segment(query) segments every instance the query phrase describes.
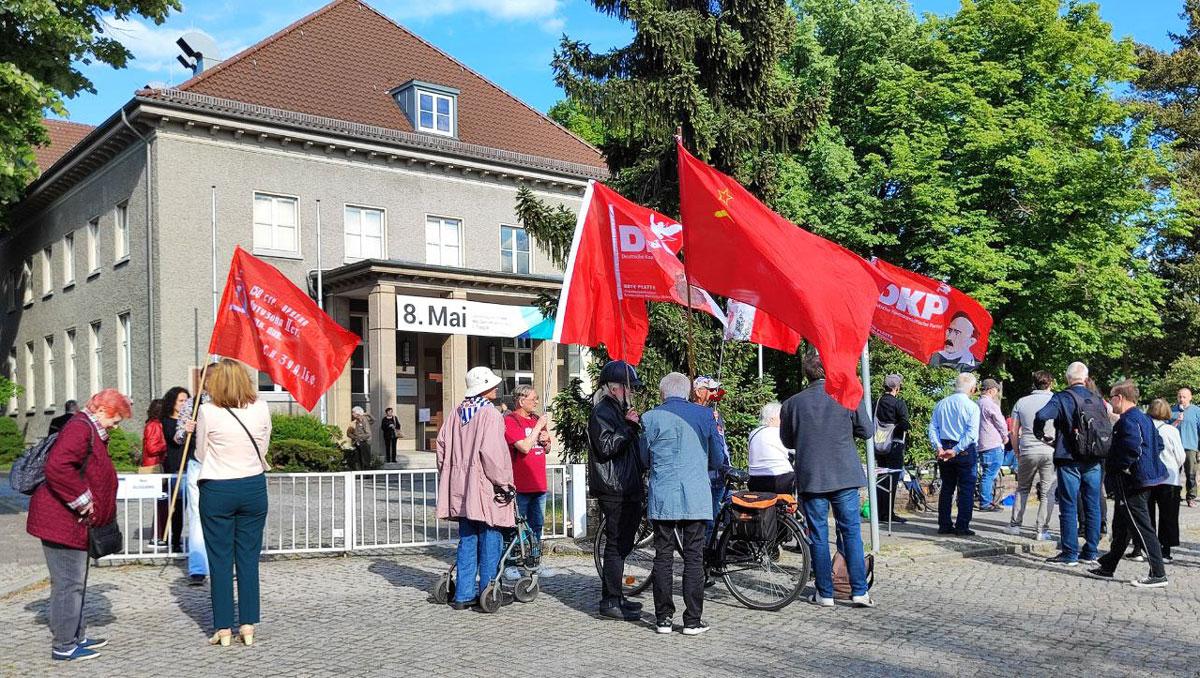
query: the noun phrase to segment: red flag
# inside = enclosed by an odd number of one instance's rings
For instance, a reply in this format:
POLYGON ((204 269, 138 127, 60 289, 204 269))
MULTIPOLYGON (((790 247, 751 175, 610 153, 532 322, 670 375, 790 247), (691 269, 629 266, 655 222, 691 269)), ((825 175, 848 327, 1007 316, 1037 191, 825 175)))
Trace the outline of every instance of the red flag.
POLYGON ((879 298, 872 325, 872 333, 926 364, 949 367, 961 371, 974 371, 985 356, 993 321, 991 315, 973 298, 941 281, 874 259, 872 264, 891 281, 879 298))
POLYGON ((680 224, 662 214, 631 202, 601 183, 592 182, 587 189, 577 222, 555 322, 554 342, 596 346, 603 343, 612 359, 623 359, 632 364, 640 362, 649 325, 646 301, 656 301, 686 304, 689 299, 693 307, 710 313, 723 322, 724 315, 708 293, 694 285, 688 296, 682 262, 675 256, 682 244, 680 224))
POLYGON ((209 347, 209 353, 237 359, 269 375, 274 382, 284 387, 305 409, 312 410, 320 398, 339 377, 359 340, 357 336, 339 325, 319 308, 308 295, 297 287, 275 268, 249 254, 239 246, 235 250, 209 347))
POLYGON ((775 214, 736 181, 696 159, 678 143, 681 213, 686 229, 686 252, 694 282, 707 290, 757 307, 794 329, 815 346, 820 353, 827 377, 826 391, 848 409, 857 407, 862 397, 862 384, 857 380, 856 365, 870 332, 871 320, 879 294, 887 282, 868 262, 838 245, 806 231, 775 214))
POLYGON ((802 339, 800 334, 777 319, 747 304, 731 299, 727 305, 727 318, 725 340, 748 341, 791 354, 795 353, 802 339))

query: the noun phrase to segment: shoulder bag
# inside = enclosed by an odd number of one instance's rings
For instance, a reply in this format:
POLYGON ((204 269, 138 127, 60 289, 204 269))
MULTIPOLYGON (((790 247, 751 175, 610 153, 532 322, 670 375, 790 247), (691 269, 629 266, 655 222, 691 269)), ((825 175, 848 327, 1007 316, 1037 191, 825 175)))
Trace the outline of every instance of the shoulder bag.
MULTIPOLYGON (((245 425, 240 419, 232 410, 230 407, 224 407, 225 410, 236 420, 246 433, 250 439, 261 464, 265 462, 264 458, 258 445, 256 440, 245 425)), ((266 470, 264 466, 264 472, 266 470)))
MULTIPOLYGON (((124 539, 115 516, 111 521, 102 525, 88 525, 88 553, 91 558, 98 560, 106 556, 121 552, 124 548, 124 539)), ((81 469, 81 477, 85 477, 87 468, 93 450, 92 437, 96 433, 89 430, 88 443, 88 452, 81 469)))

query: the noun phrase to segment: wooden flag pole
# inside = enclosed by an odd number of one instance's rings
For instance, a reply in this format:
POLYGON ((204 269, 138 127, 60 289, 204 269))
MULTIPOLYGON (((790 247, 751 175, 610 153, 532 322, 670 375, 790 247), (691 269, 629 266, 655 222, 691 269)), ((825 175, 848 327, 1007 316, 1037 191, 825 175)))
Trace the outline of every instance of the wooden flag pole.
MULTIPOLYGON (((180 467, 176 475, 176 481, 173 486, 166 519, 166 533, 170 533, 172 521, 181 482, 187 466, 187 453, 192 440, 194 430, 187 432, 183 448, 185 454, 181 460, 180 467)), ((212 363, 206 363, 202 369, 196 391, 193 395, 193 404, 191 418, 193 424, 197 420, 201 402, 201 393, 204 387, 207 370, 212 363)), ((198 502, 198 497, 192 499, 198 502)))

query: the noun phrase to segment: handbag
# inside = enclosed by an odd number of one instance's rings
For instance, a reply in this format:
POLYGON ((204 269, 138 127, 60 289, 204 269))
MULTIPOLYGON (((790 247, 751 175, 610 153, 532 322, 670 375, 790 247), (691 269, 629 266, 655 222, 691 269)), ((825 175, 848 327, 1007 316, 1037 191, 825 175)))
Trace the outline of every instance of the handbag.
MULTIPOLYGON (((124 538, 121 532, 118 522, 115 517, 109 522, 100 526, 88 525, 88 553, 90 557, 97 560, 124 550, 124 538)), ((92 453, 92 438, 89 434, 88 441, 88 452, 81 469, 81 476, 85 476, 87 467, 92 453)))

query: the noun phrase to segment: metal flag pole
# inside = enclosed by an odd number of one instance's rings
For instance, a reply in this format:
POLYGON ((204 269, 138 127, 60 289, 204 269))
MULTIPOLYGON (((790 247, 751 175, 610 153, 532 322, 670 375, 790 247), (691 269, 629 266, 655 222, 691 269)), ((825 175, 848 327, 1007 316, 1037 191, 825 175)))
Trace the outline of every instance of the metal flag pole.
MULTIPOLYGON (((696 376, 693 342, 693 313, 691 305, 692 295, 692 281, 689 263, 691 250, 688 246, 690 228, 683 224, 683 259, 685 278, 685 306, 687 317, 687 353, 689 377, 689 382, 694 384, 696 376)), ((683 145, 681 125, 676 128, 676 139, 679 144, 683 145)))
POLYGON ((214 323, 216 318, 219 302, 217 282, 217 230, 216 207, 216 188, 213 184, 211 187, 211 258, 212 270, 211 289, 213 304, 214 323))
POLYGON ((760 343, 757 348, 757 365, 758 379, 760 383, 763 381, 763 347, 760 343))
MULTIPOLYGON (((871 549, 872 553, 878 554, 880 550, 879 523, 876 485, 877 481, 876 472, 874 434, 872 425, 872 434, 866 438, 866 455, 868 483, 868 495, 870 523, 871 549)), ((862 348, 861 361, 861 372, 863 387, 863 401, 868 417, 872 417, 871 388, 871 382, 869 362, 869 342, 862 348)))
MULTIPOLYGON (((316 202, 316 273, 317 303, 319 308, 324 312, 323 297, 322 245, 321 214, 321 202, 318 198, 316 202)), ((319 417, 322 424, 327 424, 327 407, 326 394, 322 393, 319 402, 319 417)))

